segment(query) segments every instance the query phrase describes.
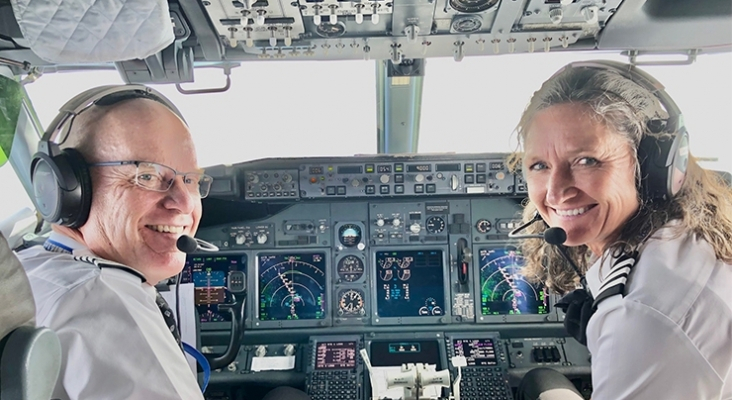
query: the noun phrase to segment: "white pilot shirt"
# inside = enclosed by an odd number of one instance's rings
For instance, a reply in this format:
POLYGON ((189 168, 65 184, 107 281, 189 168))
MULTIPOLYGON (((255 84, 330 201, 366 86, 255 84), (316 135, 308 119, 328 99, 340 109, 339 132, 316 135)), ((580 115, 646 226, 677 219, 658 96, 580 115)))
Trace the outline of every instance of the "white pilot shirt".
MULTIPOLYGON (((612 296, 600 303, 587 328, 587 341, 592 360, 593 400, 656 399, 673 400, 732 399, 732 266, 717 260, 711 245, 688 234, 674 237, 672 224, 658 231, 646 244, 630 274, 625 296, 612 296)), ((599 290, 601 278, 609 272, 613 260, 607 260, 601 270, 598 260, 589 270, 586 276, 591 290, 595 293, 599 290)))
MULTIPOLYGON (((101 269, 94 265, 74 260, 71 254, 48 251, 40 245, 17 253, 29 277, 36 304, 37 325, 52 328, 60 339, 62 350, 61 372, 53 395, 53 399, 139 399, 143 400, 203 399, 201 391, 185 357, 168 328, 155 302, 156 292, 154 287, 128 272, 110 268, 101 269)), ((66 236, 53 232, 49 239, 72 251, 74 256, 92 255, 88 249, 66 236)))

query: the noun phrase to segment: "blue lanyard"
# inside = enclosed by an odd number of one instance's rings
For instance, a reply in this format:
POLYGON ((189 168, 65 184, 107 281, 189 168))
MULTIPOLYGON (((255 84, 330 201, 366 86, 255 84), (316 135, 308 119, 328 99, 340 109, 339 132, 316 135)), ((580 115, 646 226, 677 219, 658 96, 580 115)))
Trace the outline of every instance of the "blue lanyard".
POLYGON ((210 379, 211 370, 210 365, 208 361, 204 355, 194 347, 184 342, 182 343, 184 351, 194 357, 198 363, 202 368, 204 375, 202 388, 202 392, 205 392, 210 379))
POLYGON ((59 242, 53 240, 49 238, 44 242, 43 246, 45 250, 53 252, 64 253, 72 254, 73 250, 72 248, 65 245, 59 242))

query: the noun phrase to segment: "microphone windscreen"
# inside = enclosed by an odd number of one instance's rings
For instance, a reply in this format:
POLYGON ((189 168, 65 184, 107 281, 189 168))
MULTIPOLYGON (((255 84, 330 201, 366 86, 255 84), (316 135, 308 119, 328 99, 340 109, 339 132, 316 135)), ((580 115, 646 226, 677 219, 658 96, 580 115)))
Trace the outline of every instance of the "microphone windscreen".
POLYGON ((198 245, 195 239, 187 235, 181 235, 176 243, 177 247, 181 252, 188 253, 193 253, 197 251, 198 245))
POLYGON ((554 245, 561 245, 566 241, 567 237, 566 231, 559 227, 552 227, 547 229, 544 233, 544 240, 548 243, 554 245))

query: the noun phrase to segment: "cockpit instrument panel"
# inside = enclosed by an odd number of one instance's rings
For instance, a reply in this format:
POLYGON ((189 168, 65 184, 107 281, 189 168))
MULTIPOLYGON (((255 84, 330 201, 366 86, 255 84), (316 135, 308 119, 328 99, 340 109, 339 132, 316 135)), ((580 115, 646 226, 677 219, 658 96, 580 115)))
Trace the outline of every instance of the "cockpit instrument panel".
POLYGON ((402 323, 406 320, 419 323, 420 318, 434 323, 445 314, 445 251, 441 249, 424 249, 420 250, 399 250, 375 251, 375 264, 377 315, 381 319, 398 318, 402 323))
POLYGON ((436 366, 439 371, 442 367, 442 359, 439 341, 434 339, 389 340, 376 339, 370 343, 370 356, 373 366, 400 366, 404 364, 415 363, 421 363, 436 366))
POLYGON ((365 271, 363 261, 358 256, 352 255, 346 255, 339 260, 337 264, 337 273, 340 279, 345 282, 354 282, 358 280, 363 276, 365 271))
POLYGON ((316 356, 315 367, 316 370, 347 369, 352 369, 356 367, 358 345, 356 341, 326 341, 317 343, 315 352, 316 356))
POLYGON ((326 318, 326 285, 327 277, 325 252, 304 252, 300 253, 261 253, 257 255, 258 277, 257 297, 258 301, 257 317, 261 321, 278 321, 321 320, 326 318))
POLYGON ((549 296, 543 286, 531 283, 521 274, 521 270, 524 265, 524 258, 520 251, 514 247, 502 245, 487 247, 481 247, 478 250, 480 267, 480 311, 482 315, 541 315, 550 313, 549 296))
POLYGON ((476 338, 474 339, 453 339, 452 342, 453 350, 455 355, 465 357, 469 367, 476 366, 493 366, 497 365, 497 356, 496 345, 491 338, 476 338))
POLYGON ((227 288, 229 271, 247 271, 247 256, 243 254, 217 254, 215 255, 188 255, 180 283, 194 283, 194 300, 200 322, 226 322, 231 321, 231 315, 227 312, 220 312, 218 308, 219 304, 232 302, 232 296, 227 288))

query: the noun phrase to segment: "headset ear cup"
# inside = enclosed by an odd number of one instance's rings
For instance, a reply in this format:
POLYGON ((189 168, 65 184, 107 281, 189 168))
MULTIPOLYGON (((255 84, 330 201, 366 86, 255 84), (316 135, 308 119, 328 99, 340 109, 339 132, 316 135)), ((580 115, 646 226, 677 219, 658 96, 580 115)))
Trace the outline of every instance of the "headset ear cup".
POLYGON ((32 177, 36 207, 46 221, 74 228, 81 227, 86 221, 89 214, 91 199, 91 181, 87 164, 79 152, 73 149, 66 149, 53 157, 41 152, 36 154, 32 163, 32 177))
POLYGON ((80 152, 72 148, 68 148, 63 151, 68 163, 75 175, 79 188, 78 195, 73 199, 68 199, 74 203, 68 205, 75 208, 74 218, 69 218, 64 225, 73 228, 78 228, 84 225, 88 218, 90 212, 92 196, 92 185, 90 173, 88 165, 80 152))
POLYGON ((646 134, 641 141, 638 150, 638 157, 641 172, 640 191, 644 202, 666 201, 674 197, 680 190, 685 178, 688 161, 688 135, 683 128, 676 131, 670 136, 659 137, 646 134))

